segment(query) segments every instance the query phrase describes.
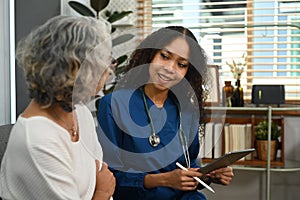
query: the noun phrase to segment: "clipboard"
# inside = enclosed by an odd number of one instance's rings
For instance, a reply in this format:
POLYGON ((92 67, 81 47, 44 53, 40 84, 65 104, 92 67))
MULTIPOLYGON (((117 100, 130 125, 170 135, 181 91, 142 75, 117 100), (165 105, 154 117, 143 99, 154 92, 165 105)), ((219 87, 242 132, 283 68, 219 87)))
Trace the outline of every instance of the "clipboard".
POLYGON ((226 167, 233 164, 235 162, 244 157, 250 153, 254 152, 256 150, 253 148, 249 148, 251 149, 248 149, 236 151, 229 152, 220 157, 204 166, 199 169, 200 172, 204 174, 206 174, 214 170, 221 168, 226 167))

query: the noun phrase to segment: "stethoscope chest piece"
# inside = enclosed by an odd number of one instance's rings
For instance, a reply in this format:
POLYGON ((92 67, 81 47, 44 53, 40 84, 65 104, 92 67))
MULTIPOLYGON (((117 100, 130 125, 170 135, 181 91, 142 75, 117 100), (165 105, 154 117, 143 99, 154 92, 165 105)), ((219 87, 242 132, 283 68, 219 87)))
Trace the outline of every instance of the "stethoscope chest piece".
POLYGON ((149 143, 152 145, 150 146, 157 147, 160 143, 160 139, 158 135, 154 134, 149 137, 149 143))

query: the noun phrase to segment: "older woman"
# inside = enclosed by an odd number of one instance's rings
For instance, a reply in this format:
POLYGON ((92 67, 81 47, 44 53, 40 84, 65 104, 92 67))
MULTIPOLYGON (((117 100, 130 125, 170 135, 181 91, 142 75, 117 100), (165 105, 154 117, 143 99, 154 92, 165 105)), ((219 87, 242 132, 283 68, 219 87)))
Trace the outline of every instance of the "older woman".
POLYGON ((69 199, 73 200, 86 199, 109 199, 114 192, 115 180, 113 175, 108 169, 107 164, 102 163, 102 149, 98 142, 93 119, 90 112, 84 104, 95 92, 98 83, 101 75, 110 62, 111 40, 106 22, 87 17, 75 17, 59 16, 49 20, 31 33, 19 43, 16 54, 19 64, 24 70, 28 86, 29 94, 32 99, 25 111, 19 116, 12 130, 4 158, 1 166, 0 181, 0 196, 6 199, 52 199, 69 199))

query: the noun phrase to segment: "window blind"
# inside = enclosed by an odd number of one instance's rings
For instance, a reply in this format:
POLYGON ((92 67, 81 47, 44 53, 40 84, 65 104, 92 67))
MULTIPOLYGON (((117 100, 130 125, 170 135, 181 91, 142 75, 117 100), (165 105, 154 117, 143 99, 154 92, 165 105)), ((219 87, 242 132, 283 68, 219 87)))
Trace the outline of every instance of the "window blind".
POLYGON ((137 29, 139 30, 138 33, 138 40, 140 40, 141 41, 143 39, 152 32, 152 1, 150 0, 137 0, 137 29))
POLYGON ((251 89, 253 84, 285 84, 286 98, 287 103, 300 103, 300 11, 300 1, 292 0, 181 0, 158 0, 146 1, 139 0, 141 7, 137 10, 141 13, 146 14, 143 19, 143 26, 139 27, 145 31, 143 37, 156 29, 170 25, 181 25, 190 28, 197 38, 202 47, 206 50, 212 64, 219 65, 220 80, 221 87, 225 80, 230 80, 234 84, 235 80, 227 63, 243 61, 243 55, 246 54, 246 64, 243 72, 241 76, 241 83, 244 90, 245 100, 249 102, 251 98, 251 89))

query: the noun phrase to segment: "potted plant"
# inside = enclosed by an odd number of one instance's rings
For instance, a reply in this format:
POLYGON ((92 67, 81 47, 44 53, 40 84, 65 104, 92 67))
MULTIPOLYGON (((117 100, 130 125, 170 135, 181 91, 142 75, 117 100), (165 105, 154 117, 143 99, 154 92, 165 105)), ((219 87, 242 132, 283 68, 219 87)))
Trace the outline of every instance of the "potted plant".
MULTIPOLYGON (((267 153, 268 141, 268 124, 267 120, 262 120, 255 126, 254 130, 255 142, 257 153, 258 159, 263 160, 267 160, 268 157, 267 153)), ((281 128, 276 123, 272 121, 271 124, 271 147, 270 160, 273 161, 276 159, 276 155, 278 147, 279 140, 278 139, 281 135, 281 128)))

